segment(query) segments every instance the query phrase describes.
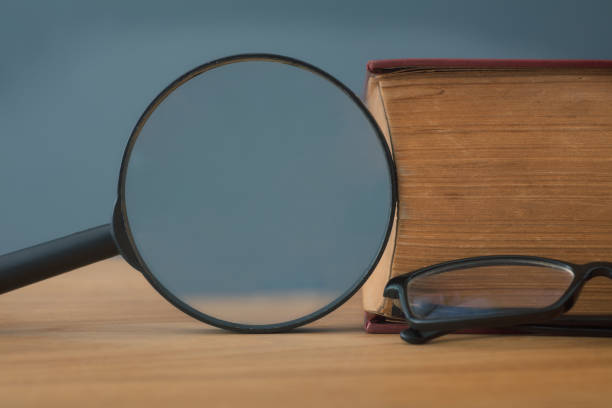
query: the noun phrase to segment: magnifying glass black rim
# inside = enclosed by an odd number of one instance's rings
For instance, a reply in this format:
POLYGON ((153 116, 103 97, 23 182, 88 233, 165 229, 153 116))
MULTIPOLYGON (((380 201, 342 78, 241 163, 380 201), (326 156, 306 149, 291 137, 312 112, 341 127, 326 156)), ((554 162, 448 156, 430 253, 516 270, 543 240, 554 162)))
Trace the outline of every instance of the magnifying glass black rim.
POLYGON ((372 273, 379 261, 387 245, 393 225, 397 200, 397 184, 395 166, 392 156, 383 134, 372 115, 357 96, 347 87, 335 78, 321 69, 302 61, 281 55, 261 53, 250 53, 234 55, 214 60, 193 69, 182 75, 165 88, 149 105, 139 119, 132 132, 124 152, 120 170, 118 189, 118 208, 120 212, 120 225, 115 225, 122 228, 132 252, 139 264, 141 272, 153 287, 168 301, 177 308, 196 319, 217 327, 234 331, 254 333, 269 333, 286 331, 311 322, 324 316, 337 308, 354 295, 372 273), (391 183, 391 211, 383 243, 370 269, 361 279, 346 290, 343 294, 327 305, 309 314, 294 320, 278 323, 262 325, 250 325, 221 320, 195 309, 178 298, 161 283, 149 269, 140 254, 134 240, 129 224, 125 200, 125 185, 130 155, 137 139, 144 125, 150 116, 169 94, 191 79, 209 70, 233 63, 245 61, 262 61, 277 62, 292 65, 306 70, 326 79, 341 90, 359 107, 370 123, 376 134, 383 148, 388 166, 389 176, 391 183))

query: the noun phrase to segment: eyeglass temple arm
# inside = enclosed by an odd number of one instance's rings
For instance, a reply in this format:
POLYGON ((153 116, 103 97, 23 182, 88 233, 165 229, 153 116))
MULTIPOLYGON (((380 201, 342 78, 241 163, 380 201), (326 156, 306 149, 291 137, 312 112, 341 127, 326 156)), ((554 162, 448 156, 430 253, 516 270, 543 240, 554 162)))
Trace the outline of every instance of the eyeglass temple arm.
MULTIPOLYGON (((499 334, 522 334, 545 335, 579 336, 598 337, 612 337, 612 330, 608 316, 605 316, 607 326, 589 326, 588 315, 586 321, 582 322, 584 326, 563 325, 563 320, 557 321, 554 320, 549 323, 515 325, 497 329, 492 332, 499 334)), ((452 333, 452 331, 421 331, 409 328, 402 331, 400 335, 403 340, 411 344, 424 344, 435 338, 452 333)), ((576 324, 576 322, 571 323, 576 324)))
POLYGON ((63 273, 92 263, 118 255, 119 253, 113 237, 111 224, 106 224, 79 232, 47 242, 0 256, 0 294, 8 292, 22 287, 63 273))

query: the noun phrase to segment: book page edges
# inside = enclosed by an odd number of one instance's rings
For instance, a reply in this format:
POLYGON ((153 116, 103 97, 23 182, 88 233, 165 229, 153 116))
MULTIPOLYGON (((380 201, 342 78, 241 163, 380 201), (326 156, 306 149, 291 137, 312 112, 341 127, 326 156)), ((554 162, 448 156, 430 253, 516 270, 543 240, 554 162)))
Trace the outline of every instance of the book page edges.
MULTIPOLYGON (((369 278, 362 288, 362 297, 363 307, 366 312, 378 314, 383 314, 390 313, 391 307, 391 302, 383 297, 383 291, 385 286, 391 275, 391 268, 396 237, 397 221, 397 213, 396 213, 387 245, 379 262, 369 278)), ((369 75, 366 86, 366 94, 365 103, 378 124, 385 138, 386 142, 393 155, 393 150, 384 105, 378 84, 378 81, 375 75, 369 75)))

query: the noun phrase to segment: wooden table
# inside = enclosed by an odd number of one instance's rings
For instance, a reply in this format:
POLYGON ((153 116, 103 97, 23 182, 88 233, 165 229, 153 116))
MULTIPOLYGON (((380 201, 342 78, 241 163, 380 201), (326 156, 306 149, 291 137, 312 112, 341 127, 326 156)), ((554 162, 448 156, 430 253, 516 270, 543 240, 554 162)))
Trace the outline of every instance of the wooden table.
POLYGON ((559 407, 612 406, 612 339, 514 336, 458 335, 445 337, 425 346, 410 346, 401 341, 398 335, 376 335, 363 333, 360 297, 356 296, 340 309, 320 321, 288 334, 246 335, 231 333, 203 325, 176 310, 154 291, 140 274, 118 259, 112 259, 0 296, 0 406, 77 406, 81 407, 160 406, 287 406, 408 407, 449 406, 490 407, 517 406, 559 407))

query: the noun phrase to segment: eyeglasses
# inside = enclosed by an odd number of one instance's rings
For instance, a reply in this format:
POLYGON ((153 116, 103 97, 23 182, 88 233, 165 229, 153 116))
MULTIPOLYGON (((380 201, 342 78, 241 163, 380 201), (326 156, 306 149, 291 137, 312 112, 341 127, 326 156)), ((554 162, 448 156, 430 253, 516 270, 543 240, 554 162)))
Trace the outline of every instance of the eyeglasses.
POLYGON ((504 327, 548 322, 566 312, 574 305, 584 284, 593 277, 602 276, 612 278, 612 262, 596 262, 580 265, 545 258, 524 256, 487 256, 456 260, 431 266, 393 278, 387 284, 384 291, 384 297, 398 300, 410 327, 401 333, 402 339, 412 344, 422 344, 434 338, 459 330, 504 327))

